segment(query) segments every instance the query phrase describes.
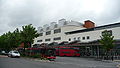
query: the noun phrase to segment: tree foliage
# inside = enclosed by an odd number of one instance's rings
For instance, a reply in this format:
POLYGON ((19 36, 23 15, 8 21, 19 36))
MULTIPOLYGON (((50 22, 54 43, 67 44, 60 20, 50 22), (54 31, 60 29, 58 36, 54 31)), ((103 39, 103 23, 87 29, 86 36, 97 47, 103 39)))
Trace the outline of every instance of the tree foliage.
POLYGON ((116 41, 112 39, 114 39, 114 36, 112 36, 112 32, 110 31, 105 30, 105 31, 102 32, 102 36, 100 36, 101 38, 100 43, 104 45, 101 46, 106 50, 108 51, 114 47, 114 46, 113 42, 116 41))
MULTIPOLYGON (((33 40, 34 38, 39 36, 39 35, 33 26, 31 24, 29 25, 23 26, 22 29, 24 29, 20 31, 17 27, 16 30, 15 30, 12 32, 10 32, 10 31, 0 36, 0 49, 7 49, 8 50, 13 49, 18 47, 21 43, 27 44, 31 45, 29 44, 33 43, 33 40)), ((27 45, 26 46, 27 48, 27 45)))
POLYGON ((32 45, 30 44, 32 44, 34 40, 33 39, 39 36, 39 35, 35 29, 30 23, 29 25, 23 26, 22 27, 23 31, 21 31, 22 42, 24 43, 25 47, 28 47, 32 45))

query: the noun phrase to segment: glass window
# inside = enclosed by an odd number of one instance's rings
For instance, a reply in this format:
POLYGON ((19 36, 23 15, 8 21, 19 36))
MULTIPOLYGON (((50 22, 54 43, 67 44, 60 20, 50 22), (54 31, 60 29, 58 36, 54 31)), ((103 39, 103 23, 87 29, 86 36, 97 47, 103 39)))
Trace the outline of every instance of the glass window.
POLYGON ((74 42, 76 39, 77 38, 74 38, 74 42))
POLYGON ((108 32, 112 37, 112 30, 109 30, 108 32))
POLYGON ((78 40, 80 40, 80 37, 78 37, 78 40))
POLYGON ((51 27, 47 27, 46 30, 49 30, 50 28, 51 27))
POLYGON ((57 37, 55 38, 53 39, 55 40, 61 40, 61 37, 57 37))
POLYGON ((103 36, 107 31, 107 33, 112 36, 112 30, 108 30, 104 31, 102 33, 103 36))
POLYGON ((88 37, 87 35, 87 39, 90 39, 89 35, 88 37))
POLYGON ((85 40, 85 37, 82 37, 83 40, 85 40))
POLYGON ((18 51, 14 51, 14 53, 20 53, 18 51))
POLYGON ((64 25, 67 25, 67 22, 65 20, 64 25))
POLYGON ((42 40, 37 40, 37 42, 42 42, 42 40))
POLYGON ((54 31, 54 35, 56 33, 60 33, 61 31, 61 29, 55 29, 54 31))
POLYGON ((45 41, 50 41, 50 39, 45 39, 45 41))
POLYGON ((41 36, 43 36, 43 33, 38 34, 41 36))
POLYGON ((54 28, 57 28, 59 26, 56 24, 55 23, 54 28))
POLYGON ((71 52, 67 51, 69 52, 65 51, 67 52, 63 52, 61 53, 66 53, 66 54, 71 52))
POLYGON ((51 31, 47 31, 46 34, 46 35, 50 35, 51 33, 51 31))
POLYGON ((69 38, 69 41, 71 41, 71 38, 69 38))
POLYGON ((42 31, 43 31, 43 29, 39 30, 42 31))

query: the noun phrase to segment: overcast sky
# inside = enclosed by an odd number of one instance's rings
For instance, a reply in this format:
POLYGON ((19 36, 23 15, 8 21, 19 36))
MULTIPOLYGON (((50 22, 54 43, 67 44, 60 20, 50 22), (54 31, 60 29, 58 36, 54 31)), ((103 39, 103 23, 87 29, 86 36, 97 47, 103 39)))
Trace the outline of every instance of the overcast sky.
POLYGON ((24 25, 31 24, 36 27, 42 26, 46 24, 50 24, 51 22, 56 21, 56 22, 61 19, 63 18, 67 20, 71 20, 78 21, 83 23, 86 20, 90 20, 96 23, 97 26, 102 25, 113 23, 120 22, 120 0, 0 0, 0 35, 9 31, 12 31, 16 29, 14 28, 19 28, 24 25))

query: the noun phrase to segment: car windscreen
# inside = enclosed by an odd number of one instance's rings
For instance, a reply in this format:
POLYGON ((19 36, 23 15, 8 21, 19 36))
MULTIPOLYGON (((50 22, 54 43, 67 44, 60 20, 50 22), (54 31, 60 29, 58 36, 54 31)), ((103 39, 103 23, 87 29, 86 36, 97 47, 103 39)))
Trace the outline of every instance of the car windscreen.
POLYGON ((14 51, 14 53, 19 53, 16 51, 14 51))

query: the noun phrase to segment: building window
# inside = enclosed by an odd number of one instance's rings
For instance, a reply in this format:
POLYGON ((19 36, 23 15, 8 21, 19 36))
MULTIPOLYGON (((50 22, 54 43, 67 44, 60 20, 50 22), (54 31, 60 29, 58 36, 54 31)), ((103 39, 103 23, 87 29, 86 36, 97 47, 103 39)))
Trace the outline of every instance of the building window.
POLYGON ((46 30, 49 30, 50 28, 51 27, 47 27, 46 30))
POLYGON ((64 25, 67 25, 67 22, 65 20, 64 25))
POLYGON ((87 39, 90 39, 89 35, 88 37, 87 35, 87 39))
POLYGON ((56 33, 60 33, 61 31, 61 29, 55 29, 54 31, 54 35, 56 33))
POLYGON ((46 34, 46 35, 50 35, 51 33, 51 31, 47 31, 46 34))
POLYGON ((82 37, 83 40, 85 40, 85 37, 82 37))
POLYGON ((71 38, 69 38, 69 41, 71 41, 71 38))
POLYGON ((107 31, 103 31, 102 34, 103 36, 105 33, 106 32, 110 35, 112 36, 112 30, 105 30, 107 31))
POLYGON ((74 38, 74 42, 76 39, 77 38, 74 38))
POLYGON ((50 41, 50 39, 45 39, 45 41, 50 41))
POLYGON ((37 40, 37 42, 42 42, 42 40, 37 40))
POLYGON ((44 30, 42 29, 40 29, 40 32, 44 30))
POLYGON ((38 34, 41 36, 43 36, 43 33, 38 34))
POLYGON ((59 26, 56 24, 55 23, 54 28, 57 28, 59 26))
POLYGON ((78 37, 78 40, 80 40, 80 37, 78 37))
POLYGON ((55 40, 61 40, 61 37, 57 37, 55 38, 53 39, 55 40))

